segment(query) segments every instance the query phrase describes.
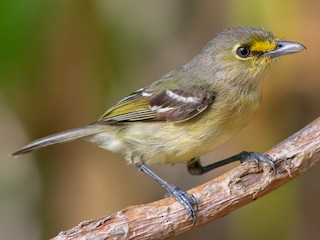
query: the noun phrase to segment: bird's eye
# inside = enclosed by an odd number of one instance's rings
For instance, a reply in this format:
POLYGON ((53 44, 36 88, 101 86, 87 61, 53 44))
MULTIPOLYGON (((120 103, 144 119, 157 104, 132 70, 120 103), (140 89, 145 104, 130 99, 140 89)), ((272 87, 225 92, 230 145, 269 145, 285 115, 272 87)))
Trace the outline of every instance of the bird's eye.
POLYGON ((244 58, 245 58, 249 57, 251 52, 249 48, 247 47, 241 46, 237 48, 236 53, 239 57, 244 58))

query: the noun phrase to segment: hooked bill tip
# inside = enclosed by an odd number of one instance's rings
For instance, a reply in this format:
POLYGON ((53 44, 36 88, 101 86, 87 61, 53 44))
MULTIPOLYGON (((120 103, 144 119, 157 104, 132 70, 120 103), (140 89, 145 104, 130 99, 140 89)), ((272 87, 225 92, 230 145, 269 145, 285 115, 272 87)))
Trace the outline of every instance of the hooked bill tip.
POLYGON ((285 41, 277 41, 277 46, 275 50, 264 53, 262 56, 267 56, 273 58, 286 55, 293 54, 301 51, 306 49, 306 47, 304 45, 297 42, 285 41))

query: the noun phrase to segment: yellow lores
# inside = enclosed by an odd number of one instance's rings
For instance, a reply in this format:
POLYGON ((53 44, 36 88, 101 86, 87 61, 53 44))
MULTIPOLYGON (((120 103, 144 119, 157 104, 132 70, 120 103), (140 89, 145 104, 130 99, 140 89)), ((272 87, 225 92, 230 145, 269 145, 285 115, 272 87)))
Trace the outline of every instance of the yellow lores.
POLYGON ((152 171, 147 165, 158 163, 187 163, 188 169, 191 174, 202 174, 222 165, 235 161, 244 161, 251 160, 257 162, 262 161, 275 168, 272 157, 261 153, 251 152, 244 152, 219 162, 213 163, 207 166, 202 166, 199 157, 203 154, 209 152, 222 145, 238 132, 253 118, 257 111, 261 100, 262 84, 262 77, 276 57, 302 51, 305 47, 299 43, 277 40, 270 31, 257 27, 234 27, 218 34, 189 62, 178 68, 173 70, 149 85, 138 90, 122 100, 104 114, 96 123, 80 128, 70 130, 34 141, 13 154, 15 156, 29 152, 50 145, 78 139, 83 139, 94 143, 110 151, 122 152, 128 162, 134 164, 137 168, 157 181, 187 209, 194 223, 196 222, 196 200, 193 196, 166 182, 152 171))
POLYGON ((254 41, 251 47, 251 51, 256 52, 269 52, 275 49, 276 49, 277 45, 276 41, 271 42, 267 41, 262 41, 256 40, 258 41, 254 41))

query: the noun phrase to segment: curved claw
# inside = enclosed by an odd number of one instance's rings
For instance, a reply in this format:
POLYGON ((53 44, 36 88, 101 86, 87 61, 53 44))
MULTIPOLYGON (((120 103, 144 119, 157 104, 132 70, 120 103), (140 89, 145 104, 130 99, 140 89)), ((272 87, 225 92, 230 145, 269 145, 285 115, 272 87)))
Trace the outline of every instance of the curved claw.
POLYGON ((168 191, 169 194, 171 195, 186 208, 190 215, 190 217, 193 221, 193 225, 195 225, 197 218, 197 216, 196 212, 198 209, 196 198, 191 194, 188 193, 181 190, 177 187, 171 184, 168 184, 166 187, 168 191))
POLYGON ((276 170, 274 161, 272 157, 267 154, 255 152, 248 152, 244 151, 239 154, 240 160, 241 163, 247 161, 254 161, 254 163, 258 166, 259 166, 259 162, 263 162, 270 166, 273 170, 274 173, 276 170))
POLYGON ((168 183, 161 178, 157 175, 143 163, 137 163, 136 165, 138 168, 140 170, 155 180, 163 186, 168 192, 170 194, 179 202, 185 207, 190 214, 190 218, 191 217, 193 221, 193 225, 195 225, 197 219, 196 210, 198 209, 197 204, 196 198, 192 195, 180 190, 180 189, 173 185, 168 183))

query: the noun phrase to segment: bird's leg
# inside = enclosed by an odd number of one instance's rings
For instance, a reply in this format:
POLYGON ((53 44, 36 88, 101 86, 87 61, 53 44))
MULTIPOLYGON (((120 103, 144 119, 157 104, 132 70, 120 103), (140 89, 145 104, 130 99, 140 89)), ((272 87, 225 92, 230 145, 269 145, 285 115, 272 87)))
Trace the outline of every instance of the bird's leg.
POLYGON ((275 165, 272 158, 268 155, 263 153, 253 152, 249 152, 243 151, 243 152, 220 161, 210 164, 206 166, 202 166, 199 158, 194 158, 189 161, 187 167, 190 174, 195 175, 201 175, 221 166, 237 161, 239 161, 242 163, 246 161, 252 161, 256 163, 259 167, 259 162, 264 162, 267 164, 275 171, 275 165))
POLYGON ((195 224, 197 217, 196 213, 197 205, 196 200, 194 196, 183 191, 174 185, 170 184, 161 178, 156 174, 148 167, 143 163, 137 163, 135 164, 138 169, 152 178, 164 187, 170 195, 171 195, 186 208, 190 215, 193 221, 193 224, 195 224))

